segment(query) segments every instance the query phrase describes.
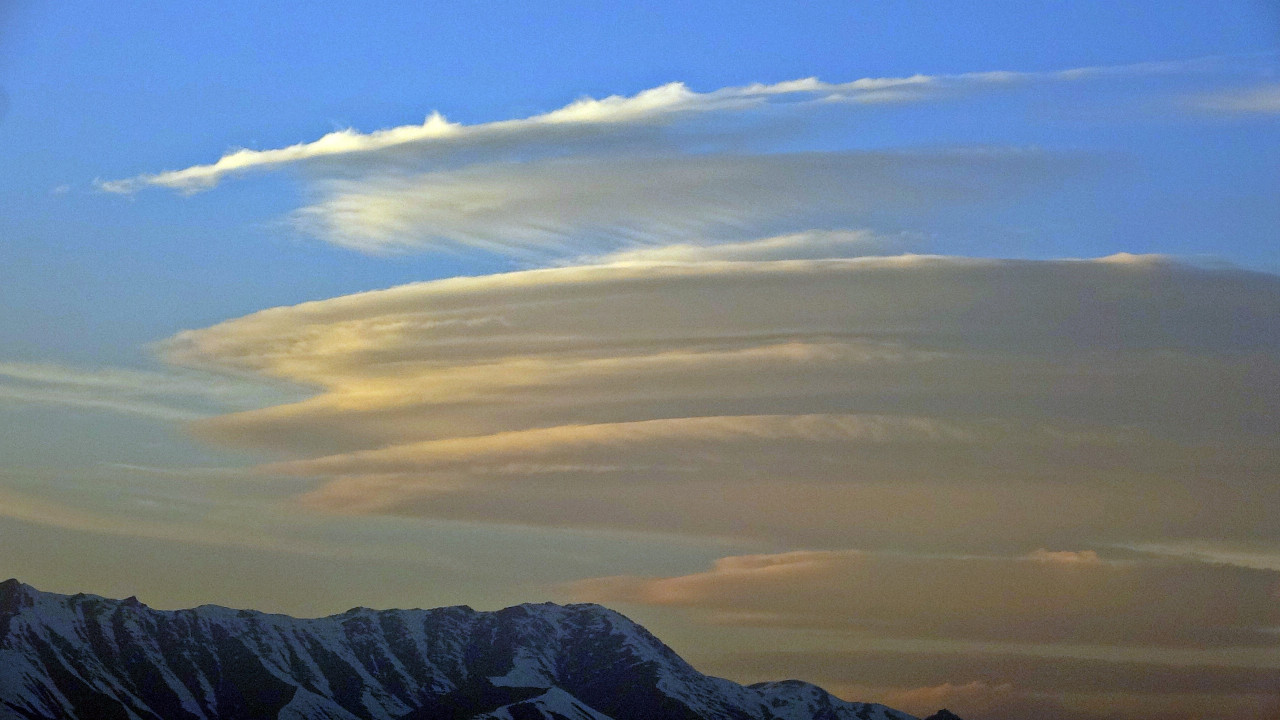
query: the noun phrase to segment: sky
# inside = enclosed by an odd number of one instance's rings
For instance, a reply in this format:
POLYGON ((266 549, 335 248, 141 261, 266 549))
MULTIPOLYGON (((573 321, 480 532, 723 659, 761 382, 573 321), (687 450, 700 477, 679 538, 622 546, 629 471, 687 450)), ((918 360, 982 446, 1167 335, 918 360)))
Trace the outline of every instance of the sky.
POLYGON ((49 591, 133 596, 162 609, 214 603, 315 617, 352 608, 597 601, 632 615, 703 671, 745 682, 799 676, 844 696, 926 714, 943 706, 971 718, 1272 718, 1280 707, 1280 11, 1272 2, 536 3, 8 3, 0 6, 0 572, 49 591))

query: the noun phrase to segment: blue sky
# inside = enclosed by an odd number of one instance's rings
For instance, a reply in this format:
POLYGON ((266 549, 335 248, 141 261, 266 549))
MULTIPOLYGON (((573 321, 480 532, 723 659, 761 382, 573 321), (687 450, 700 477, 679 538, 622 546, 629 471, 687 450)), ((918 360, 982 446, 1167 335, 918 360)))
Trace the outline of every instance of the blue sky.
MULTIPOLYGON (((43 588, 140 596, 164 607, 211 601, 314 614, 362 605, 497 604, 547 598, 619 602, 724 674, 811 669, 846 695, 918 705, 938 698, 996 718, 1043 711, 1086 713, 1099 697, 979 682, 951 665, 945 683, 913 685, 948 652, 1150 664, 1230 663, 1269 673, 1280 665, 1274 644, 1228 641, 1279 619, 1255 587, 1280 578, 1279 496, 1259 478, 1275 477, 1280 366, 1280 9, 1262 2, 692 3, 220 3, 5 3, 0 20, 0 535, 14 551, 0 569, 43 588), (947 586, 1008 588, 986 624, 977 608, 888 610, 922 572, 947 586), (1062 606, 1019 589, 1058 572, 1123 573, 1125 597, 1083 595, 1062 606), (850 626, 840 640, 814 640, 833 619, 772 594, 782 573, 809 606, 834 589, 853 599, 831 611, 872 619, 888 632, 850 626), (1245 628, 1144 596, 1172 586, 1189 596, 1223 586, 1245 628), (864 687, 838 669, 889 652, 902 674, 864 687), (1116 604, 1125 608, 1071 637, 1041 629, 1116 604), (792 654, 746 661, 743 651, 764 643, 792 654), (1013 601, 1051 606, 1040 619, 1018 616, 1013 601), (1195 631, 1148 633, 1144 616, 1195 631)), ((1263 699, 1221 689, 1237 717, 1265 711, 1263 699)), ((1125 716, 1171 700, 1137 692, 1125 716)))
MULTIPOLYGON (((812 76, 834 81, 868 77, 1003 70, 1033 71, 1219 56, 1240 60, 1276 51, 1276 10, 1259 2, 1162 6, 1134 3, 955 3, 939 9, 920 4, 808 4, 783 10, 767 2, 617 8, 598 4, 500 4, 450 8, 396 3, 354 11, 347 5, 271 3, 195 8, 133 4, 63 6, 59 11, 24 2, 9 11, 2 75, 10 106, 3 124, 3 182, 6 303, 33 307, 46 330, 84 313, 132 346, 188 326, 271 305, 468 271, 444 258, 373 262, 353 254, 327 251, 261 227, 291 208, 299 188, 278 177, 249 188, 227 188, 220 198, 139 197, 127 202, 93 193, 89 182, 209 161, 231 147, 281 147, 345 127, 370 130, 418 121, 434 108, 466 124, 526 115, 557 108, 578 97, 628 94, 678 79, 699 90, 812 76)), ((932 107, 859 122, 837 142, 858 147, 1006 142, 1109 153, 1126 175, 1126 198, 1057 219, 1056 253, 1102 254, 1116 248, 1218 254, 1237 262, 1274 269, 1278 261, 1267 234, 1274 226, 1276 144, 1259 140, 1275 128, 1265 117, 1190 121, 1122 95, 1119 107, 1044 107, 992 107, 991 99, 938 112, 932 107), (1223 225, 1240 238, 1227 243, 1203 237, 1223 225)), ((110 348, 76 349, 96 334, 74 325, 41 341, 15 327, 8 334, 11 349, 32 357, 49 351, 91 358, 110 348)), ((1227 81, 1248 84, 1265 63, 1227 81)), ((1110 193, 1096 182, 1086 200, 1110 193)), ((1029 242, 1017 254, 1044 252, 1029 242)))

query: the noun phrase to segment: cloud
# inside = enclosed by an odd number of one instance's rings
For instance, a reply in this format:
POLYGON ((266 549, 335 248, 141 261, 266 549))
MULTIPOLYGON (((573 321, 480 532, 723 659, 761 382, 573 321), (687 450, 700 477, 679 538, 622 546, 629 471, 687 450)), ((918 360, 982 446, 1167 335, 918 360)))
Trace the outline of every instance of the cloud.
POLYGON ((169 362, 222 372, 251 373, 319 388, 309 400, 200 420, 192 430, 207 440, 282 453, 291 459, 265 469, 322 479, 305 503, 331 511, 747 538, 805 546, 1019 548, 1214 538, 1277 539, 1274 512, 1280 492, 1265 480, 1280 471, 1274 421, 1280 402, 1280 279, 1259 273, 1190 267, 1160 258, 1125 256, 1088 261, 1018 261, 900 256, 824 260, 642 263, 566 267, 423 283, 266 311, 174 337, 159 347, 169 362))
POLYGON ((69 502, 65 497, 51 498, 48 489, 29 491, 16 490, 0 485, 0 517, 24 523, 104 536, 127 537, 163 541, 170 544, 185 544, 227 548, 232 547, 333 557, 360 556, 367 560, 386 556, 385 547, 372 552, 351 543, 325 542, 307 534, 304 524, 295 523, 291 533, 279 532, 287 524, 280 516, 243 502, 225 517, 214 517, 218 512, 203 508, 209 515, 198 520, 190 513, 175 512, 169 499, 149 501, 140 497, 120 498, 112 506, 104 507, 102 503, 69 502))
POLYGON ((676 263, 821 259, 892 254, 918 239, 909 234, 888 237, 865 230, 830 230, 826 231, 808 231, 757 239, 708 245, 685 243, 657 245, 611 252, 601 256, 587 256, 576 259, 579 263, 592 262, 604 264, 651 263, 676 263))
POLYGON ((1251 87, 1241 88, 1196 96, 1192 100, 1193 105, 1207 111, 1236 115, 1271 115, 1280 114, 1280 83, 1270 83, 1251 87))
POLYGON ((966 652, 916 652, 897 650, 766 650, 728 654, 717 661, 716 671, 754 678, 775 677, 780 667, 799 676, 819 678, 824 682, 838 685, 858 683, 875 686, 898 686, 926 689, 952 688, 959 690, 977 683, 991 690, 1013 688, 1032 693, 1084 693, 1154 695, 1260 695, 1272 692, 1280 678, 1280 668, 1237 664, 1185 664, 1016 653, 966 652))
POLYGON ((201 372, 168 370, 152 371, 117 368, 77 368, 53 364, 0 362, 0 402, 17 402, 101 410, 171 421, 186 421, 219 413, 250 408, 297 399, 303 395, 298 389, 254 379, 201 372))
POLYGON ((1275 693, 1280 670, 1266 666, 1186 664, 984 652, 912 652, 881 650, 793 651, 778 650, 735 653, 704 662, 710 672, 747 682, 778 678, 780 674, 810 678, 846 697, 881 702, 924 717, 945 706, 963 717, 1017 720, 1028 718, 1183 718, 1271 718, 1277 707, 1275 693))
POLYGON ((577 599, 699 609, 725 624, 854 631, 877 636, 1020 643, 1194 647, 1280 645, 1275 629, 1280 623, 1280 573, 1204 563, 1144 559, 1116 561, 1043 552, 1017 557, 959 557, 898 555, 853 551, 800 551, 777 554, 734 556, 719 559, 711 570, 691 575, 657 578, 622 576, 583 580, 567 589, 577 599))
MULTIPOLYGON (((528 264, 556 264, 583 257, 647 251, 658 245, 716 246, 825 228, 878 228, 890 234, 906 230, 926 235, 939 227, 972 224, 977 206, 996 211, 1076 179, 1099 158, 1022 148, 976 148, 873 152, 849 125, 868 104, 915 103, 1015 88, 1223 71, 1228 62, 1207 59, 1035 72, 1002 71, 872 78, 832 84, 815 78, 696 91, 676 82, 629 95, 580 99, 558 109, 526 117, 465 125, 433 113, 422 123, 364 133, 348 129, 288 147, 230 152, 213 163, 97 183, 101 190, 127 194, 152 186, 190 193, 212 188, 225 178, 252 172, 295 167, 304 173, 306 203, 279 221, 286 231, 364 253, 424 251, 481 252, 514 257, 528 264)), ((772 258, 787 255, 777 247, 754 249, 772 258)))
MULTIPOLYGON (((291 223, 306 235, 363 252, 467 248, 531 258, 570 257, 584 253, 651 249, 682 242, 696 246, 751 235, 761 228, 801 229, 816 226, 846 226, 888 216, 981 202, 1000 203, 1059 183, 1085 166, 1085 159, 1028 150, 974 149, 926 152, 786 153, 755 155, 713 154, 623 158, 591 155, 516 163, 481 164, 458 169, 406 175, 394 174, 320 182, 321 199, 294 212, 291 223)), ((763 251, 766 257, 789 257, 782 246, 763 251)))
POLYGON ((1178 72, 1193 69, 1212 61, 1191 61, 1076 68, 1051 72, 1024 72, 1004 71, 860 79, 841 83, 824 82, 814 78, 722 88, 699 93, 676 81, 629 96, 615 95, 600 99, 582 98, 556 110, 527 117, 469 125, 451 122, 435 111, 420 124, 400 126, 368 133, 347 129, 330 133, 317 140, 269 150, 238 149, 209 164, 97 183, 101 190, 116 193, 132 193, 150 185, 190 193, 212 188, 227 176, 325 158, 349 158, 388 150, 449 149, 507 141, 522 142, 557 141, 622 128, 671 122, 681 117, 741 111, 748 108, 786 104, 874 103, 920 101, 945 95, 1026 82, 1068 82, 1097 77, 1178 72))

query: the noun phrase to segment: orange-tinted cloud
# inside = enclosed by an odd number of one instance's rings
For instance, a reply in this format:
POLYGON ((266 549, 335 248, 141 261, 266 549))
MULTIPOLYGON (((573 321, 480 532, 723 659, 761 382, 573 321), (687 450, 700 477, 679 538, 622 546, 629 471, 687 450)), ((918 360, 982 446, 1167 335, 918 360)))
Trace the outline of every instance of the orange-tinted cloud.
POLYGON ((310 400, 199 421, 195 433, 214 441, 272 451, 285 458, 267 470, 323 479, 306 503, 326 510, 763 539, 803 546, 1003 549, 1222 537, 1276 538, 1280 490, 1264 480, 1280 472, 1274 423, 1280 402, 1280 280, 1263 274, 1194 268, 1159 258, 1120 256, 1091 261, 1013 261, 903 256, 829 260, 641 263, 570 267, 431 282, 270 310, 176 336, 161 347, 166 358, 180 364, 279 378, 319 389, 310 400))
POLYGON ((811 551, 725 557, 707 572, 664 578, 618 576, 579 581, 567 590, 576 597, 588 600, 706 610, 720 623, 846 630, 877 636, 1017 643, 1194 647, 1280 644, 1274 628, 1280 625, 1280 573, 1190 561, 1155 559, 1103 560, 1095 554, 1040 550, 1020 557, 926 556, 840 551, 811 551))

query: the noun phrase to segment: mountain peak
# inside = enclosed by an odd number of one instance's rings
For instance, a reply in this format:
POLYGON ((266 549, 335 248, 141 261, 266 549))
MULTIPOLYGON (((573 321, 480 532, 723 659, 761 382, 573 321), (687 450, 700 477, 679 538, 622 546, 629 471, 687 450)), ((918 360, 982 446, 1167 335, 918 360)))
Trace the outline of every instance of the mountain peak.
POLYGON ((17 612, 23 604, 30 605, 32 593, 38 592, 33 588, 13 578, 0 582, 0 613, 7 612, 17 612))

